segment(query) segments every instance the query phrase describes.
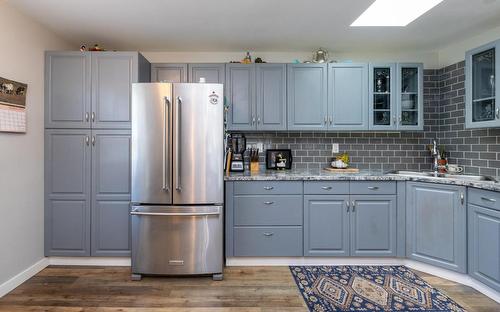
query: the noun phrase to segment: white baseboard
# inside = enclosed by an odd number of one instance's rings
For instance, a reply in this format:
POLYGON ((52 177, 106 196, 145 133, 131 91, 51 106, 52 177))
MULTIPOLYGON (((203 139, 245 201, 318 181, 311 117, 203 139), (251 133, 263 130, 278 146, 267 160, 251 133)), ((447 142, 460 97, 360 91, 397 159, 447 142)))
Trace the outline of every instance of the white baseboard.
POLYGON ((31 266, 26 269, 0 285, 0 298, 4 296, 10 292, 30 278, 35 275, 46 267, 47 267, 49 263, 48 258, 43 258, 31 266))
POLYGON ((499 303, 500 303, 500 293, 472 278, 468 275, 452 271, 416 261, 407 259, 395 258, 378 258, 344 257, 327 257, 323 258, 319 257, 230 257, 226 259, 226 266, 278 266, 301 265, 405 265, 410 268, 430 274, 455 282, 472 287, 478 291, 499 303))
POLYGON ((56 265, 79 266, 131 266, 131 257, 48 257, 49 265, 56 265))

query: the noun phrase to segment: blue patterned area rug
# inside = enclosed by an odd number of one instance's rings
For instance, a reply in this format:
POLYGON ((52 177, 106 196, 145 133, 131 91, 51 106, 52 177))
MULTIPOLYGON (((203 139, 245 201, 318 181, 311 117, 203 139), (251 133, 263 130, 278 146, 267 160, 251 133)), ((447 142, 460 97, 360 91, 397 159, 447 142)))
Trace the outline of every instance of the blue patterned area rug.
POLYGON ((405 266, 291 266, 290 269, 296 283, 310 311, 317 312, 342 311, 361 311, 365 312, 376 311, 414 311, 435 312, 442 311, 465 312, 463 308, 443 293, 428 284, 405 266))

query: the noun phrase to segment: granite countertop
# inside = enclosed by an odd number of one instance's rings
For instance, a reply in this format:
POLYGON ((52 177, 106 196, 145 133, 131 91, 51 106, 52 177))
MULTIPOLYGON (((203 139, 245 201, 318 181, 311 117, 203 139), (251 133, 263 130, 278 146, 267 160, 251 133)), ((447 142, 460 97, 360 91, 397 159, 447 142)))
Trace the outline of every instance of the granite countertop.
MULTIPOLYGON (((423 176, 406 176, 390 174, 380 170, 362 170, 358 173, 334 173, 323 170, 294 169, 292 170, 277 171, 273 170, 262 170, 257 173, 251 173, 247 171, 242 173, 230 173, 224 177, 225 181, 312 181, 335 181, 333 180, 343 181, 412 181, 436 183, 473 187, 487 190, 500 191, 500 183, 489 181, 479 181, 451 178, 447 178, 423 176)), ((500 177, 493 177, 498 181, 500 181, 500 177)))

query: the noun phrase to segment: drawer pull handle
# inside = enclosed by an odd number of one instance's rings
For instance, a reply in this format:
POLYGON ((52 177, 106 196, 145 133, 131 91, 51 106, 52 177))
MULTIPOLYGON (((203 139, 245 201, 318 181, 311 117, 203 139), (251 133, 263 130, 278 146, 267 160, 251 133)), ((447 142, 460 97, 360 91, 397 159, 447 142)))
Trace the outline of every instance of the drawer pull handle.
POLYGON ((267 237, 269 237, 275 234, 272 232, 264 232, 263 235, 267 237))
POLYGON ((272 201, 267 201, 263 203, 266 205, 271 205, 275 203, 272 201))
POLYGON ((483 197, 481 197, 482 200, 494 203, 495 201, 496 203, 496 199, 489 198, 483 197))
POLYGON ((370 190, 377 190, 380 188, 376 186, 371 186, 367 188, 370 190))
POLYGON ((267 186, 263 188, 266 190, 272 190, 275 188, 272 186, 267 186))
POLYGON ((330 186, 323 186, 322 189, 325 190, 330 190, 333 188, 330 186))

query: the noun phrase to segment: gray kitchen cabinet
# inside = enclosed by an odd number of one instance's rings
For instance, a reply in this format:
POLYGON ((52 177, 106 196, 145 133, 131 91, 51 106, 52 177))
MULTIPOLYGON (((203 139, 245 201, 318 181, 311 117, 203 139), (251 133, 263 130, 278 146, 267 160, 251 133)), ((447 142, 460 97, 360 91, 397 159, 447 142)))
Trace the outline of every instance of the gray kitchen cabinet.
POLYGON ((51 51, 45 53, 45 128, 90 128, 91 101, 90 95, 91 85, 91 64, 90 53, 73 51, 51 51))
POLYGON ((92 65, 91 69, 92 73, 92 128, 116 128, 131 128, 131 84, 139 81, 138 76, 138 62, 139 54, 135 52, 99 52, 92 55, 92 65))
POLYGON ((63 128, 126 129, 131 127, 131 84, 135 82, 147 82, 150 78, 150 64, 139 52, 89 52, 58 51, 54 52, 46 52, 45 81, 45 128, 63 128))
POLYGON ((466 272, 466 222, 465 187, 460 186, 429 183, 407 182, 406 196, 407 234, 407 257, 413 259, 448 269, 464 273, 466 272))
POLYGON ((369 110, 368 103, 368 65, 363 63, 332 63, 328 65, 328 130, 368 130, 368 114, 369 110))
POLYGON ((369 90, 368 94, 369 110, 369 130, 396 130, 397 126, 397 115, 396 86, 396 63, 371 63, 369 66, 369 90))
POLYGON ((208 63, 204 64, 200 63, 193 63, 188 65, 188 81, 191 83, 198 83, 200 80, 200 78, 205 78, 205 83, 219 83, 223 84, 225 81, 225 64, 221 63, 208 63))
POLYGON ((178 64, 172 63, 151 63, 151 82, 160 82, 179 83, 183 83, 188 82, 188 65, 182 63, 178 64))
POLYGON ((45 256, 90 256, 90 195, 91 163, 90 130, 69 130, 56 129, 45 131, 45 256))
POLYGON ((228 64, 226 67, 226 80, 225 91, 228 108, 228 130, 286 130, 286 65, 282 64, 228 64))
POLYGON ((397 63, 397 79, 396 83, 397 93, 397 107, 398 111, 397 130, 423 130, 424 123, 423 92, 423 63, 397 63))
POLYGON ((304 256, 349 256, 349 216, 348 209, 349 195, 306 195, 304 198, 304 256))
POLYGON ((468 273, 474 278, 500 292, 500 263, 499 259, 500 253, 500 193, 496 192, 469 188, 468 199, 468 226, 467 230, 468 236, 468 273))
POLYGON ((92 195, 91 250, 92 256, 130 256, 130 231, 129 216, 131 169, 131 130, 94 130, 92 134, 92 195))
POLYGON ((351 202, 350 209, 350 256, 396 256, 397 250, 397 236, 396 232, 397 228, 396 195, 350 195, 351 202))
POLYGON ((328 107, 327 92, 328 84, 327 79, 328 75, 327 68, 327 64, 287 64, 287 116, 288 130, 324 130, 328 128, 328 107))
POLYGON ((500 127, 500 107, 499 98, 497 92, 500 88, 500 40, 497 40, 466 52, 465 59, 465 73, 466 77, 465 82, 466 107, 465 111, 466 123, 466 128, 500 127))
POLYGON ((225 92, 228 109, 227 116, 227 126, 228 130, 256 130, 256 118, 255 95, 255 67, 251 64, 226 64, 226 77, 225 92))
POLYGON ((257 130, 287 130, 287 117, 286 113, 287 109, 286 94, 286 64, 256 64, 256 102, 257 130))

